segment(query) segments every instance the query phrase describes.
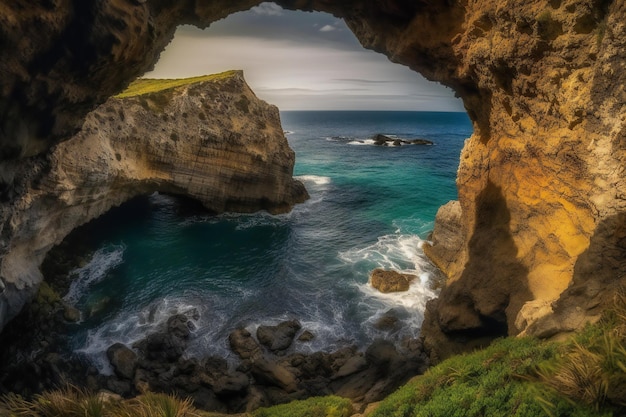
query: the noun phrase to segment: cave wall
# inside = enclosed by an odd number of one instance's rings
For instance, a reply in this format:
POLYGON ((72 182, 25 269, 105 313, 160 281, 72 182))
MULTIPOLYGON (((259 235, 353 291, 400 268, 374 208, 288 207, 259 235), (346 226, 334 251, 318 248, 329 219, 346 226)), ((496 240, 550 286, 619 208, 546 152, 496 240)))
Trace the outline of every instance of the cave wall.
MULTIPOLYGON (((466 141, 458 170, 459 210, 452 222, 458 236, 454 239, 438 239, 438 232, 449 219, 443 212, 438 216, 432 245, 425 250, 449 278, 440 298, 429 306, 425 324, 426 344, 431 347, 477 335, 533 333, 547 336, 571 330, 592 319, 625 279, 624 216, 626 209, 626 129, 626 62, 626 3, 615 0, 382 0, 287 0, 276 2, 289 9, 326 11, 343 18, 363 45, 454 89, 462 99, 474 126, 474 135, 466 141), (585 300, 572 314, 572 304, 585 300)), ((0 5, 0 65, 2 96, 0 100, 0 153, 4 199, 11 199, 13 173, 24 157, 41 152, 78 129, 85 114, 152 66, 180 23, 204 26, 233 12, 254 6, 260 1, 162 0, 107 0, 93 3, 79 0, 1 0, 0 5)))

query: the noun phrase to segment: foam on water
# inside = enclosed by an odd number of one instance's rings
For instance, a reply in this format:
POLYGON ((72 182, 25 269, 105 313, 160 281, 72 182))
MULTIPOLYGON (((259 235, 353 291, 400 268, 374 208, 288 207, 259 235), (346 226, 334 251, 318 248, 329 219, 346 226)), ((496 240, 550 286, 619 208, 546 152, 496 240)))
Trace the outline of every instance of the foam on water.
POLYGON ((75 305, 87 291, 91 285, 95 284, 103 280, 111 270, 122 264, 125 246, 121 245, 104 246, 94 253, 90 262, 81 268, 77 268, 71 271, 69 275, 74 275, 75 277, 71 284, 67 293, 63 299, 71 305, 75 305))
POLYGON ((203 310, 199 305, 190 304, 188 300, 176 298, 164 298, 163 300, 153 303, 148 306, 137 311, 122 311, 114 318, 94 329, 88 331, 84 345, 74 351, 79 354, 84 356, 105 375, 112 375, 112 369, 106 355, 106 349, 116 343, 121 343, 130 347, 136 342, 144 338, 149 334, 154 332, 164 325, 171 316, 178 314, 185 314, 195 325, 203 314, 203 310))
POLYGON ((380 268, 418 276, 411 284, 408 291, 384 294, 373 288, 369 282, 355 284, 364 296, 362 302, 363 308, 371 312, 370 317, 366 320, 373 325, 386 311, 399 309, 407 313, 403 320, 406 329, 411 329, 414 337, 421 326, 426 302, 438 295, 431 287, 431 282, 435 268, 428 260, 424 254, 422 248, 424 241, 415 235, 392 234, 379 237, 376 243, 362 248, 355 248, 339 254, 339 258, 356 269, 363 271, 369 271, 380 268))
POLYGON ((312 185, 320 187, 325 186, 331 183, 331 178, 326 176, 308 175, 302 175, 294 177, 294 178, 301 181, 306 185, 312 185))

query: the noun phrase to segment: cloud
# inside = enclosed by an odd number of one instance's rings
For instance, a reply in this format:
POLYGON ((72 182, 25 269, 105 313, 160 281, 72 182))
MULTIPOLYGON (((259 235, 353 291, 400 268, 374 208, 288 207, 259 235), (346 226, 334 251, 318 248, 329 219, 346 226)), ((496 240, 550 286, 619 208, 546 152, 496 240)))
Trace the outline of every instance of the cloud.
POLYGON ((331 81, 334 81, 340 83, 347 83, 364 84, 368 85, 369 84, 387 84, 399 82, 396 80, 371 80, 367 79, 347 78, 336 78, 331 81))
POLYGON ((265 16, 282 16, 284 11, 281 7, 273 3, 269 3, 265 2, 267 3, 262 3, 258 6, 251 8, 252 12, 258 15, 265 16))
POLYGON ((425 79, 406 67, 391 63, 384 55, 362 48, 342 20, 322 13, 307 13, 278 10, 278 6, 264 2, 258 10, 237 13, 213 24, 205 31, 187 25, 178 29, 175 38, 161 55, 160 60, 148 77, 176 78, 215 73, 232 69, 242 69, 249 84, 259 97, 286 110, 300 109, 355 110, 463 110, 460 100, 454 98, 452 91, 425 79), (280 12, 284 15, 269 14, 280 12))

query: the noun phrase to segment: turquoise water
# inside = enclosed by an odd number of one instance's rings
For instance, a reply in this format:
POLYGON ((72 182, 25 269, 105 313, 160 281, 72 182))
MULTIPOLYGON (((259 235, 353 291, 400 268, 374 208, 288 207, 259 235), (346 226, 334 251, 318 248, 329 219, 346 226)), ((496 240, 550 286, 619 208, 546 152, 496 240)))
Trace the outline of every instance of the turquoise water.
POLYGON ((437 207, 456 197, 455 179, 461 147, 473 130, 465 113, 381 112, 284 112, 280 115, 288 139, 296 154, 295 175, 304 182, 312 198, 288 214, 276 216, 266 214, 209 216, 196 211, 184 200, 157 194, 133 201, 98 220, 90 226, 88 244, 95 251, 88 264, 72 272, 76 277, 66 299, 83 311, 83 320, 70 335, 70 348, 92 360, 102 371, 108 371, 104 351, 115 341, 130 344, 146 335, 173 313, 187 313, 196 326, 187 356, 214 354, 229 357, 227 336, 236 326, 245 326, 252 331, 260 324, 272 324, 294 317, 317 336, 312 342, 296 346, 300 351, 329 350, 352 343, 362 347, 377 336, 395 340, 418 334, 425 302, 436 295, 428 286, 433 273, 419 246, 432 228, 437 207), (420 277, 406 294, 380 295, 367 284, 369 272, 378 266, 416 274, 420 277), (432 146, 375 147, 369 138, 378 133, 405 138, 426 138, 436 143, 432 146), (374 324, 389 309, 402 321, 401 329, 389 334, 375 329, 374 324))

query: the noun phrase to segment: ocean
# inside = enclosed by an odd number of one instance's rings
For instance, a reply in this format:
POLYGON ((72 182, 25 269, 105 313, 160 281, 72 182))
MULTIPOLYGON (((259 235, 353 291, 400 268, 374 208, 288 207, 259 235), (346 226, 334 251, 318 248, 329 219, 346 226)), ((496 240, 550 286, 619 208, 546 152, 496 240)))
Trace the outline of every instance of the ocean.
POLYGON ((71 328, 67 349, 88 359, 104 373, 111 372, 104 351, 116 341, 130 345, 150 333, 173 314, 186 313, 195 325, 186 357, 214 355, 235 359, 228 346, 228 334, 241 325, 254 332, 257 326, 295 318, 316 336, 311 342, 297 343, 294 349, 307 352, 330 351, 350 344, 363 348, 378 337, 396 341, 419 335, 425 303, 435 296, 433 268, 424 257, 421 246, 432 229, 437 208, 456 197, 455 179, 461 148, 473 129, 465 113, 331 111, 281 112, 284 132, 296 154, 295 176, 305 184, 312 198, 287 214, 274 216, 267 213, 208 215, 186 200, 159 194, 136 199, 94 221, 82 240, 90 255, 85 263, 71 272, 75 279, 64 299, 81 310, 83 319, 71 328), (379 267, 418 275, 406 293, 382 294, 368 286, 369 273, 379 267), (377 133, 404 139, 423 138, 433 141, 435 145, 375 146, 370 138, 377 133), (375 324, 386 313, 398 318, 399 327, 390 330, 378 330, 375 324))

